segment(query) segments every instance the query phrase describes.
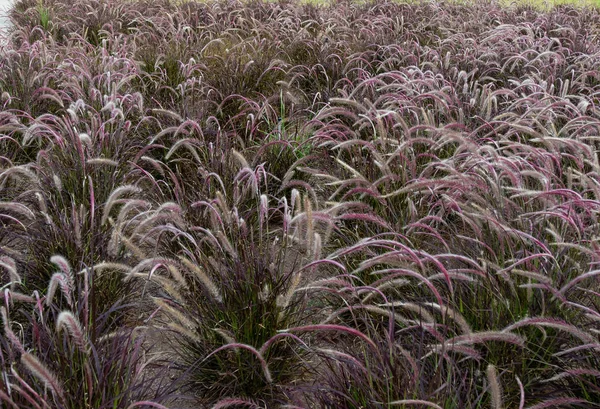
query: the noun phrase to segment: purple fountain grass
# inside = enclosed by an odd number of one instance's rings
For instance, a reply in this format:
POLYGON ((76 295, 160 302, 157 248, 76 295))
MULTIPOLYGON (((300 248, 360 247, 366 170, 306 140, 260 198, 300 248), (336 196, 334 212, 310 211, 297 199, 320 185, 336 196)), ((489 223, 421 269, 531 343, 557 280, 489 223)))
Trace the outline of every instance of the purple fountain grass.
POLYGON ((555 328, 566 332, 586 343, 594 343, 598 340, 592 335, 586 331, 564 321, 557 319, 541 317, 532 317, 528 318, 525 318, 510 325, 503 329, 504 334, 524 326, 533 325, 537 326, 555 328))
POLYGON ((56 320, 56 330, 59 334, 64 326, 72 337, 75 343, 80 350, 85 353, 88 353, 88 348, 89 348, 84 331, 78 319, 69 311, 62 311, 58 316, 56 320))
POLYGON ((489 383, 489 387, 491 398, 491 407, 494 409, 500 409, 503 407, 502 388, 498 378, 497 370, 494 365, 489 364, 486 370, 486 376, 489 383))
POLYGON ((440 409, 441 407, 435 403, 417 399, 402 399, 404 400, 399 400, 387 403, 389 404, 387 405, 393 406, 402 405, 406 405, 411 406, 416 405, 428 407, 436 409, 440 409))
POLYGON ((21 357, 21 361, 24 365, 35 377, 39 379, 49 388, 55 393, 60 400, 64 401, 65 397, 63 388, 54 374, 42 363, 34 356, 26 352, 21 357))
POLYGON ((11 404, 43 408, 59 402, 41 378, 28 371, 18 358, 29 351, 63 383, 65 406, 83 406, 78 397, 112 392, 103 379, 159 374, 156 391, 119 395, 120 402, 84 402, 91 407, 160 407, 189 398, 200 406, 241 407, 511 407, 589 406, 600 400, 596 355, 600 320, 598 290, 600 182, 599 144, 597 8, 563 5, 543 10, 521 5, 375 2, 364 4, 345 1, 317 6, 292 2, 189 2, 94 0, 36 2, 22 0, 10 12, 13 25, 0 49, 0 283, 5 338, 0 340, 0 396, 11 404), (141 323, 161 327, 145 340, 175 360, 175 367, 158 361, 148 373, 129 347, 142 341, 120 337, 141 323), (107 350, 109 341, 133 356, 121 366, 107 350), (151 398, 168 388, 179 397, 157 403, 151 398), (106 326, 110 337, 98 336, 106 326))
POLYGON ((208 355, 207 355, 205 359, 209 359, 213 355, 219 353, 220 351, 232 348, 235 349, 244 349, 249 351, 255 355, 258 358, 264 373, 265 378, 269 383, 273 382, 273 379, 267 363, 260 352, 251 346, 249 345, 237 343, 230 344, 232 343, 221 346, 212 352, 208 355))
POLYGON ((128 406, 127 409, 131 409, 142 406, 147 406, 158 409, 169 409, 165 406, 151 401, 138 401, 140 402, 135 402, 128 406))
POLYGON ((228 398, 229 399, 224 399, 218 402, 210 408, 214 409, 218 409, 232 407, 247 407, 253 409, 258 409, 263 408, 255 402, 248 400, 244 399, 228 398))
POLYGON ((567 397, 561 397, 548 399, 534 405, 527 407, 530 409, 542 409, 555 407, 558 405, 569 405, 571 406, 576 405, 581 407, 585 407, 591 404, 590 402, 584 399, 567 397))

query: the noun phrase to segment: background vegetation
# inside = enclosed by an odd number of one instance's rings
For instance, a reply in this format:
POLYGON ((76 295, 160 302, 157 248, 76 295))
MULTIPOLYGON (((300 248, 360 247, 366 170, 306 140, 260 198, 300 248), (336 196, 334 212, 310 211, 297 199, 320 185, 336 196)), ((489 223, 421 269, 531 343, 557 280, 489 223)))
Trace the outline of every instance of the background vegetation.
POLYGON ((529 408, 597 407, 600 400, 600 162, 600 28, 597 9, 560 6, 546 11, 524 5, 433 3, 401 4, 379 0, 363 4, 340 1, 325 5, 284 2, 194 2, 91 0, 21 0, 11 12, 14 25, 0 51, 0 400, 2 408, 529 408))

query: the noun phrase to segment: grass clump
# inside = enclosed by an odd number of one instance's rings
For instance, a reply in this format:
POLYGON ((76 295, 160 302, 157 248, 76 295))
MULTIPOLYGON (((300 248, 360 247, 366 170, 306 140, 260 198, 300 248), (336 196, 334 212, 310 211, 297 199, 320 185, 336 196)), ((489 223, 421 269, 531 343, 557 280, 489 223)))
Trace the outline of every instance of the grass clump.
MULTIPOLYGON (((53 275, 46 292, 43 296, 36 289, 31 297, 17 291, 18 284, 3 293, 4 304, 0 309, 3 325, 3 337, 0 346, 0 361, 3 381, 0 385, 0 394, 3 404, 10 408, 41 407, 72 408, 127 408, 148 392, 149 387, 146 383, 154 381, 141 371, 146 364, 144 357, 145 350, 143 333, 133 328, 127 329, 122 326, 122 318, 127 306, 117 303, 103 310, 94 309, 91 303, 90 289, 92 270, 85 270, 78 274, 72 271, 67 260, 61 256, 54 256, 51 261, 61 270, 53 275)), ((7 265, 11 260, 4 258, 7 265)))

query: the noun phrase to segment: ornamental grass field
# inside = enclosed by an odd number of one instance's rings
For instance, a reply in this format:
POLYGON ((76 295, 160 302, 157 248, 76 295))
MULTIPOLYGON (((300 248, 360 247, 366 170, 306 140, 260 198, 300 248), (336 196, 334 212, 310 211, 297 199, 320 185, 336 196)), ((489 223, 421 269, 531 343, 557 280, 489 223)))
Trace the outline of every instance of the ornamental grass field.
POLYGON ((327 4, 249 1, 182 2, 131 0, 19 0, 11 12, 12 27, 0 48, 0 402, 1 409, 266 408, 445 408, 600 408, 600 12, 594 8, 560 6, 547 10, 492 2, 399 4, 382 0, 360 4, 343 0, 327 4))

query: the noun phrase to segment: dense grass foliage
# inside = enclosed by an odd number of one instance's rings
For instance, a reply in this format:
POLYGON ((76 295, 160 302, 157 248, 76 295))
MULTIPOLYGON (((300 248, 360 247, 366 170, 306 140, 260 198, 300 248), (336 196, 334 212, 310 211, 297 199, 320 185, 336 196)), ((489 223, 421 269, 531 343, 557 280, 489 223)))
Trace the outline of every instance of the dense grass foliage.
POLYGON ((524 6, 504 7, 489 2, 467 5, 436 3, 406 5, 381 1, 360 5, 344 1, 321 6, 291 2, 197 2, 85 0, 21 0, 12 11, 13 28, 0 50, 0 333, 0 400, 2 408, 392 408, 594 408, 600 400, 600 53, 599 11, 562 6, 543 12, 524 6))

